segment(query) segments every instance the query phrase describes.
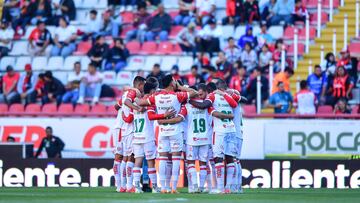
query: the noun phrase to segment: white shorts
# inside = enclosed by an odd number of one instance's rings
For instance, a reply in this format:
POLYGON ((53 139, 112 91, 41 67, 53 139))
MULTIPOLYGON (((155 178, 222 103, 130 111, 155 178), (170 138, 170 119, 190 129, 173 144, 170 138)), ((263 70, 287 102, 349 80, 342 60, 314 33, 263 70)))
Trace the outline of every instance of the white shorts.
POLYGON ((123 145, 121 141, 121 139, 120 128, 115 128, 117 129, 113 129, 112 134, 113 138, 113 142, 115 145, 114 150, 113 148, 113 153, 116 154, 123 155, 123 145))
POLYGON ((238 152, 237 151, 236 133, 224 133, 222 134, 214 132, 214 138, 213 149, 214 157, 219 158, 224 158, 225 155, 236 157, 238 152))
POLYGON ((134 155, 135 158, 144 157, 144 154, 147 160, 155 159, 156 157, 156 148, 155 141, 149 141, 151 142, 143 143, 133 143, 133 147, 134 155))
POLYGON ((182 133, 180 134, 169 136, 159 136, 158 141, 158 151, 159 153, 168 152, 179 152, 183 151, 183 147, 184 143, 183 139, 183 135, 182 133))
POLYGON ((237 143, 236 141, 237 145, 237 153, 236 158, 239 159, 240 159, 241 155, 242 146, 243 142, 243 138, 241 138, 237 137, 236 139, 237 143))
POLYGON ((123 145, 123 155, 126 156, 131 156, 133 153, 133 133, 130 134, 126 136, 122 136, 122 141, 121 141, 123 145))
POLYGON ((208 161, 209 149, 209 145, 205 145, 197 146, 187 145, 186 148, 186 160, 198 160, 202 162, 206 162, 208 161))

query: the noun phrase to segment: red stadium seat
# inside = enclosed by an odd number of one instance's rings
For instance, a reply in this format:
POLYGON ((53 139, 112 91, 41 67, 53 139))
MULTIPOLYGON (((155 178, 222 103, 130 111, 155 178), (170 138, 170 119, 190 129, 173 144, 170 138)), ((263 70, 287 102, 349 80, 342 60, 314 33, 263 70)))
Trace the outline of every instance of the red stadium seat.
POLYGON ((325 106, 319 106, 317 113, 320 114, 331 114, 333 113, 333 109, 332 106, 328 105, 323 105, 325 106))
POLYGON ((169 36, 169 38, 175 38, 180 31, 185 27, 181 26, 173 26, 171 29, 169 36))
POLYGON ((180 46, 178 45, 180 44, 175 44, 173 48, 173 51, 170 53, 173 55, 181 55, 182 54, 182 50, 180 46))
POLYGON ((359 106, 354 106, 352 109, 352 114, 358 114, 359 112, 359 106))
POLYGON ((131 41, 127 43, 126 46, 130 53, 131 54, 138 54, 140 52, 140 48, 141 48, 140 42, 136 41, 131 41))
POLYGON ((65 115, 70 115, 74 112, 74 108, 72 104, 61 104, 58 109, 58 114, 65 115))
POLYGON ((38 104, 30 104, 26 106, 25 111, 26 113, 31 114, 37 114, 41 112, 41 106, 38 104))
POLYGON ((245 114, 255 114, 256 113, 256 109, 255 105, 244 105, 243 108, 243 112, 244 110, 245 114))
POLYGON ((42 113, 50 116, 53 115, 55 115, 57 112, 57 108, 56 104, 47 104, 43 105, 42 109, 42 113))
POLYGON ((175 46, 170 42, 160 42, 157 50, 157 54, 164 55, 171 54, 173 50, 173 46, 175 46))
POLYGON ((0 115, 3 114, 7 113, 8 111, 8 106, 5 104, 0 104, 0 115))
POLYGON ((154 42, 146 42, 142 45, 141 54, 147 55, 145 54, 155 54, 157 49, 157 44, 154 42))
POLYGON ((97 104, 93 106, 92 106, 91 110, 91 114, 101 115, 101 114, 105 115, 107 111, 107 107, 105 105, 101 104, 97 104))
MULTIPOLYGON (((310 27, 309 32, 309 37, 310 39, 314 39, 316 35, 316 28, 310 27)), ((306 38, 306 29, 301 29, 299 35, 299 40, 305 40, 306 38)))
POLYGON ((349 47, 349 51, 352 56, 360 56, 360 43, 350 43, 349 47))
POLYGON ((132 24, 134 19, 134 16, 132 12, 123 12, 121 13, 122 19, 122 23, 125 24, 132 24))
POLYGON ((114 108, 115 107, 111 105, 107 107, 107 114, 110 115, 116 115, 117 114, 117 110, 114 108))
POLYGON ((294 29, 296 28, 289 26, 285 29, 284 34, 284 39, 293 39, 294 37, 294 29))
MULTIPOLYGON (((327 23, 329 19, 328 18, 328 14, 325 12, 321 12, 321 24, 323 25, 327 23)), ((317 25, 317 13, 313 13, 315 14, 310 15, 310 24, 313 25, 317 25)))
POLYGON ((12 114, 20 114, 24 113, 24 106, 21 104, 12 104, 9 109, 9 113, 12 114))
POLYGON ((91 48, 92 46, 90 42, 83 42, 83 41, 79 43, 77 47, 77 50, 72 54, 77 55, 86 55, 91 48))
POLYGON ((173 20, 179 13, 179 11, 177 10, 172 10, 174 11, 169 11, 168 13, 171 17, 173 20))
POLYGON ((318 0, 308 0, 306 4, 306 6, 308 9, 311 8, 317 8, 318 0))
POLYGON ((90 112, 90 106, 87 104, 79 104, 77 105, 76 106, 74 112, 75 114, 84 116, 88 113, 90 112))
POLYGON ((136 29, 131 25, 127 25, 126 27, 126 25, 122 27, 122 29, 120 37, 124 39, 126 38, 126 33, 131 30, 136 29))
MULTIPOLYGON (((325 0, 322 5, 323 5, 323 7, 327 9, 331 7, 329 6, 330 4, 330 0, 325 0)), ((333 8, 338 8, 340 4, 339 1, 340 0, 332 0, 333 2, 333 8)))
MULTIPOLYGON (((305 47, 304 44, 300 43, 298 43, 298 56, 300 56, 304 54, 305 47)), ((290 56, 293 56, 294 54, 294 44, 291 44, 287 49, 288 52, 286 53, 290 56)))

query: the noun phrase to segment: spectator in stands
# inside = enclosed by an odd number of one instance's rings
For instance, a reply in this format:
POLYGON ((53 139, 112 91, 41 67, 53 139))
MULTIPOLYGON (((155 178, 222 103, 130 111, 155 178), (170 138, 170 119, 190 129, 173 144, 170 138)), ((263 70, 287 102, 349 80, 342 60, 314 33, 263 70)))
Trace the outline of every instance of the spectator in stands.
POLYGON ((349 50, 345 48, 343 48, 340 53, 340 58, 337 63, 337 67, 341 66, 345 68, 346 71, 352 78, 353 79, 357 77, 357 66, 355 66, 353 67, 351 58, 349 50))
POLYGON ((162 88, 162 84, 161 83, 162 79, 165 75, 163 71, 161 71, 160 66, 159 64, 154 64, 153 68, 149 75, 148 74, 147 78, 153 77, 156 78, 159 82, 159 84, 160 82, 159 87, 162 88))
POLYGON ((273 85, 272 92, 273 94, 278 91, 279 91, 278 87, 278 83, 282 81, 285 91, 290 92, 290 79, 294 74, 294 72, 292 68, 288 67, 286 67, 284 71, 285 72, 280 72, 276 74, 273 80, 273 85))
POLYGON ((53 1, 52 4, 53 4, 53 8, 55 11, 55 16, 57 16, 53 19, 55 19, 54 24, 56 24, 58 23, 58 19, 64 16, 67 21, 70 21, 75 20, 76 16, 76 10, 75 5, 73 0, 60 0, 56 1, 53 1))
POLYGON ((294 10, 292 15, 293 21, 294 22, 299 21, 305 23, 306 17, 308 14, 308 10, 307 12, 306 6, 303 5, 302 0, 295 0, 295 5, 294 10))
POLYGON ((325 59, 321 65, 321 70, 327 74, 325 75, 332 76, 335 74, 336 66, 337 62, 336 64, 336 59, 334 54, 330 52, 326 54, 325 59))
POLYGON ((146 40, 149 41, 154 41, 157 36, 159 36, 160 41, 167 41, 169 32, 170 32, 172 19, 171 18, 169 14, 165 13, 164 5, 160 4, 159 3, 158 9, 158 13, 153 17, 151 19, 149 23, 148 30, 145 35, 146 40))
POLYGON ((235 26, 238 26, 243 20, 244 9, 243 2, 242 0, 226 0, 226 16, 227 17, 223 18, 222 22, 224 25, 229 24, 231 24, 235 26))
POLYGON ((351 114, 351 109, 347 102, 348 101, 344 98, 340 98, 342 99, 339 99, 334 108, 334 114, 351 114))
POLYGON ((216 7, 215 0, 196 0, 195 4, 196 8, 196 17, 198 24, 200 24, 203 26, 205 26, 212 17, 215 17, 216 7))
POLYGON ((25 101, 25 104, 35 103, 36 101, 36 95, 34 94, 35 88, 35 86, 37 82, 37 75, 36 75, 32 72, 32 68, 30 64, 26 64, 25 67, 25 72, 21 74, 19 81, 17 85, 17 96, 19 99, 19 101, 25 101))
POLYGON ((98 35, 95 40, 96 40, 95 42, 87 54, 91 61, 97 68, 101 68, 104 60, 107 56, 109 48, 108 44, 105 43, 105 40, 103 36, 102 35, 98 35))
POLYGON ((111 21, 112 21, 115 27, 115 29, 112 35, 113 38, 118 37, 119 33, 120 35, 120 30, 123 23, 123 19, 121 14, 120 13, 116 13, 115 7, 113 6, 109 6, 107 10, 108 14, 109 13, 111 21))
POLYGON ((227 59, 230 63, 234 63, 238 60, 240 59, 241 55, 241 51, 239 47, 235 44, 235 41, 233 37, 229 37, 227 41, 228 41, 228 46, 224 48, 224 52, 227 59))
POLYGON ((256 53, 252 48, 251 44, 248 41, 245 45, 244 49, 241 54, 241 61, 243 65, 249 73, 252 72, 253 69, 257 67, 257 57, 256 53))
POLYGON ((294 106, 296 109, 296 113, 299 114, 303 115, 306 114, 314 114, 316 113, 316 109, 315 106, 317 105, 317 101, 318 101, 314 93, 308 89, 307 81, 306 80, 302 80, 300 83, 300 91, 296 93, 294 100, 294 106))
POLYGON ((80 82, 84 76, 84 75, 81 71, 81 63, 79 62, 75 62, 74 65, 74 71, 68 74, 68 78, 67 79, 68 83, 65 88, 66 88, 66 92, 63 96, 62 99, 62 103, 73 103, 75 106, 79 98, 79 90, 80 82))
POLYGON ((40 73, 38 76, 37 81, 35 85, 35 91, 31 94, 33 94, 32 97, 37 98, 42 98, 42 97, 44 94, 45 77, 44 75, 45 75, 44 73, 40 73))
POLYGON ((194 0, 180 0, 178 1, 179 7, 179 13, 174 19, 174 24, 176 25, 180 25, 187 26, 190 22, 192 18, 191 14, 193 10, 193 4, 194 0))
POLYGON ((233 76, 232 77, 229 84, 229 87, 236 90, 240 92, 241 95, 245 95, 247 85, 246 70, 243 66, 238 66, 237 69, 237 74, 233 76))
POLYGON ((45 22, 43 21, 38 21, 37 23, 37 27, 32 31, 28 39, 29 44, 28 47, 28 51, 31 56, 43 56, 43 55, 47 56, 50 54, 52 46, 51 45, 51 41, 52 41, 51 37, 51 33, 49 31, 45 26, 45 22))
POLYGON ((36 1, 30 4, 28 8, 29 17, 31 18, 31 21, 30 21, 32 25, 37 25, 37 22, 40 21, 49 22, 51 21, 52 13, 51 5, 50 1, 46 0, 36 0, 36 1))
POLYGON ((223 76, 223 77, 227 83, 229 83, 231 78, 232 70, 232 65, 227 59, 224 52, 222 52, 222 51, 218 53, 218 57, 216 61, 215 62, 216 68, 217 66, 217 71, 219 71, 223 76))
POLYGON ((197 65, 193 65, 191 68, 191 72, 187 74, 184 77, 185 81, 185 85, 186 84, 190 86, 193 86, 200 83, 205 83, 204 79, 202 78, 200 74, 198 74, 198 67, 197 65))
POLYGON ((319 65, 315 65, 314 71, 313 74, 309 75, 307 79, 307 85, 308 85, 310 90, 314 93, 318 101, 319 101, 322 103, 326 102, 325 101, 325 95, 327 84, 327 77, 325 73, 321 71, 321 67, 319 65))
POLYGON ((130 55, 128 50, 123 42, 124 41, 120 38, 115 38, 114 41, 114 47, 109 50, 106 57, 106 63, 105 70, 115 70, 116 73, 120 72, 127 64, 127 59, 129 56, 130 55))
POLYGON ((272 16, 270 19, 270 24, 273 25, 278 25, 281 21, 285 21, 285 24, 291 24, 293 23, 292 14, 294 10, 295 5, 294 4, 294 0, 277 0, 274 7, 272 11, 272 16))
POLYGON ((48 158, 62 158, 62 156, 61 151, 64 149, 65 145, 63 141, 58 137, 53 135, 53 129, 50 127, 46 127, 46 137, 43 138, 37 152, 36 151, 35 157, 38 158, 38 157, 41 153, 44 147, 46 149, 47 157, 48 158))
POLYGON ((267 44, 264 44, 261 49, 261 51, 259 55, 259 66, 263 73, 267 73, 269 70, 270 61, 272 60, 272 54, 269 50, 269 48, 267 44))
POLYGON ((173 65, 171 71, 170 70, 172 77, 173 75, 174 80, 178 81, 182 81, 182 78, 179 73, 179 69, 178 65, 174 64, 176 65, 173 65))
POLYGON ((139 0, 141 1, 145 1, 145 3, 149 6, 158 6, 161 2, 161 0, 139 0))
MULTIPOLYGON (((283 40, 282 39, 278 39, 277 41, 276 39, 275 46, 275 50, 273 52, 274 68, 275 72, 279 72, 281 69, 281 60, 282 48, 284 44, 283 40)), ((286 51, 285 53, 285 59, 286 57, 286 51)))
POLYGON ((196 46, 195 39, 198 33, 199 32, 195 29, 196 27, 197 26, 193 23, 189 23, 187 27, 182 29, 178 34, 176 38, 176 40, 181 48, 183 52, 187 53, 190 52, 192 53, 194 59, 196 56, 196 46))
POLYGON ((66 57, 70 55, 75 51, 76 47, 75 41, 77 37, 76 34, 76 29, 73 25, 68 25, 68 23, 64 17, 60 17, 59 20, 59 26, 55 29, 54 45, 52 48, 51 52, 51 56, 61 56, 66 57))
POLYGON ((22 3, 18 0, 5 0, 7 1, 3 1, 3 5, 2 6, 4 10, 3 11, 3 16, 7 21, 12 22, 16 20, 16 19, 20 17, 21 10, 20 7, 20 3, 22 3))
POLYGON ((210 59, 207 53, 202 52, 198 52, 200 53, 197 53, 197 56, 194 61, 193 65, 195 65, 199 67, 200 67, 200 69, 206 66, 210 65, 210 59))
POLYGON ((19 80, 20 74, 14 71, 13 67, 9 65, 9 66, 6 67, 6 74, 3 76, 2 81, 3 79, 2 86, 2 95, 0 95, 0 103, 6 103, 9 105, 10 105, 14 103, 18 103, 19 101, 17 94, 17 84, 19 80))
POLYGON ((341 66, 337 68, 334 78, 331 82, 330 80, 329 87, 327 97, 327 104, 331 105, 335 105, 340 98, 344 98, 349 99, 351 98, 351 91, 354 86, 354 82, 350 79, 350 77, 346 72, 345 67, 341 66))
POLYGON ((290 93, 287 91, 285 89, 284 83, 280 81, 279 83, 278 81, 277 87, 279 91, 275 92, 269 99, 268 105, 267 106, 271 108, 274 108, 274 113, 290 113, 292 108, 293 99, 290 93))
POLYGON ((44 79, 45 81, 43 90, 42 95, 42 103, 45 104, 52 102, 57 102, 55 103, 60 104, 62 99, 62 97, 65 92, 65 88, 61 81, 54 77, 51 71, 46 71, 44 75, 44 79))
POLYGON ((256 50, 260 50, 263 46, 265 44, 272 44, 273 42, 273 37, 268 33, 267 32, 267 25, 265 23, 261 23, 260 28, 261 28, 261 32, 256 36, 257 45, 258 49, 256 50))
POLYGON ((90 63, 88 66, 88 71, 81 80, 79 92, 79 98, 77 102, 81 104, 84 103, 85 98, 90 97, 92 98, 92 103, 95 104, 99 102, 99 100, 101 92, 103 77, 101 73, 97 71, 96 66, 96 64, 90 63))
POLYGON ((215 82, 212 80, 218 79, 216 78, 224 79, 224 76, 222 72, 218 71, 217 70, 214 66, 207 66, 203 68, 203 71, 207 72, 206 76, 208 76, 203 78, 207 78, 206 79, 207 84, 209 82, 215 82))
POLYGON ((6 142, 10 143, 14 143, 15 142, 15 138, 11 136, 9 136, 6 138, 6 142))
POLYGON ((132 11, 133 9, 134 6, 135 8, 137 1, 135 0, 120 0, 120 12, 128 11, 132 11))
POLYGON ((251 25, 247 25, 246 27, 245 34, 241 36, 238 42, 238 46, 242 48, 243 49, 245 48, 245 44, 248 43, 252 44, 251 45, 251 47, 255 47, 256 45, 256 39, 253 35, 253 29, 251 25))
MULTIPOLYGON (((257 77, 260 76, 261 90, 261 101, 262 103, 268 99, 269 97, 269 89, 268 80, 265 76, 261 75, 261 70, 257 68, 254 68, 251 74, 248 85, 246 89, 246 96, 248 100, 248 104, 258 103, 257 102, 257 77)), ((259 105, 261 104, 256 104, 259 105)))
POLYGON ((91 39, 95 38, 95 37, 99 32, 101 28, 101 23, 97 16, 98 14, 98 12, 94 9, 89 12, 89 18, 84 31, 85 32, 83 38, 84 42, 85 41, 90 37, 91 39))
POLYGON ((276 0, 269 0, 268 2, 263 5, 263 10, 261 6, 260 5, 261 19, 265 21, 266 21, 268 26, 270 26, 270 19, 273 17, 274 13, 274 9, 276 2, 276 0))
POLYGON ((210 59, 212 56, 214 51, 215 52, 219 52, 220 50, 220 37, 221 39, 223 33, 222 30, 221 26, 217 26, 217 25, 214 19, 210 19, 212 20, 209 20, 209 24, 204 27, 199 33, 199 37, 196 38, 197 46, 199 47, 196 49, 202 52, 208 52, 210 55, 210 59))
POLYGON ((244 4, 244 11, 245 15, 244 17, 245 23, 251 24, 254 21, 260 21, 260 14, 259 10, 258 1, 256 0, 246 0, 244 4))
POLYGON ((14 36, 14 30, 10 27, 8 22, 4 20, 3 19, 0 25, 0 58, 4 57, 2 56, 7 56, 11 49, 12 41, 12 40, 14 36))
POLYGON ((98 34, 105 36, 111 36, 115 38, 116 37, 118 37, 119 33, 119 24, 112 19, 111 16, 111 12, 108 10, 103 13, 101 22, 100 31, 98 34))
POLYGON ((145 36, 146 30, 151 18, 151 15, 146 11, 146 7, 141 5, 139 5, 138 8, 138 12, 134 14, 133 25, 134 29, 127 32, 126 35, 126 40, 127 42, 135 38, 141 42, 142 44, 145 40, 145 36))

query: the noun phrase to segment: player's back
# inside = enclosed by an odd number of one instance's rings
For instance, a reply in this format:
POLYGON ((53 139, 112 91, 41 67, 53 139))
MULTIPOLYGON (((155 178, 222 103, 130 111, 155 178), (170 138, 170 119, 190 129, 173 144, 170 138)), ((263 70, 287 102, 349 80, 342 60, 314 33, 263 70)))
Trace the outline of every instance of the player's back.
MULTIPOLYGON (((122 102, 122 112, 124 117, 129 117, 132 113, 133 115, 133 110, 127 106, 125 105, 125 101, 128 100, 133 103, 136 96, 136 92, 133 90, 129 90, 123 93, 121 100, 122 102)), ((131 134, 134 130, 133 122, 131 120, 130 122, 128 121, 122 120, 124 121, 121 128, 122 134, 124 136, 131 134)))
POLYGON ((154 131, 154 122, 149 119, 148 115, 148 111, 155 111, 155 107, 151 106, 152 107, 148 107, 145 111, 141 112, 135 110, 134 113, 134 138, 133 143, 146 143, 155 140, 154 131))
MULTIPOLYGON (((218 94, 210 93, 207 98, 207 100, 211 101, 214 109, 219 112, 221 112, 225 114, 233 114, 233 109, 223 96, 222 96, 218 94)), ((235 125, 232 119, 222 119, 214 117, 213 118, 213 131, 219 133, 227 133, 236 132, 235 125)))

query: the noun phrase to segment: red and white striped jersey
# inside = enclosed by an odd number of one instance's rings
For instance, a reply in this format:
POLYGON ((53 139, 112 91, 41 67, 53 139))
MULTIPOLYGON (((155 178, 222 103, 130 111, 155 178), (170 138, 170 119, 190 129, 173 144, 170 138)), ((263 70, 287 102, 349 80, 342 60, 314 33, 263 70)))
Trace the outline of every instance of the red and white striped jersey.
POLYGON ((131 90, 126 91, 122 96, 122 113, 124 122, 123 123, 121 129, 122 136, 126 136, 134 132, 133 119, 133 110, 127 106, 125 105, 125 101, 128 100, 133 103, 136 97, 136 91, 131 89, 131 90), (124 117, 130 118, 124 121, 124 117))
POLYGON ((156 140, 155 139, 154 128, 154 122, 150 120, 148 114, 150 111, 155 112, 155 107, 153 106, 149 106, 146 111, 142 112, 136 111, 135 109, 134 114, 134 134, 133 143, 145 143, 156 140))

